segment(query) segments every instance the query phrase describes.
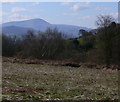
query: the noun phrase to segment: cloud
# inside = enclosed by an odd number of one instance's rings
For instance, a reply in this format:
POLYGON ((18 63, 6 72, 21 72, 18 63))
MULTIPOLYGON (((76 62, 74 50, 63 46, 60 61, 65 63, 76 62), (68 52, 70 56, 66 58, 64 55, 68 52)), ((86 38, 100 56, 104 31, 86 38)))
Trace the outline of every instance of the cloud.
POLYGON ((7 13, 5 12, 3 16, 4 20, 3 18, 2 21, 3 23, 13 21, 19 21, 31 19, 39 17, 38 16, 37 14, 35 15, 30 15, 17 13, 16 12, 14 13, 9 12, 11 13, 7 13))
POLYGON ((41 4, 41 2, 35 2, 31 4, 34 5, 32 6, 39 5, 41 4))
POLYGON ((62 2, 61 5, 65 6, 70 4, 72 2, 62 2))
POLYGON ((9 15, 8 20, 11 21, 15 21, 20 20, 26 17, 24 17, 24 16, 16 13, 15 14, 9 15))
POLYGON ((59 3, 64 6, 68 5, 74 1, 72 0, 64 0, 66 1, 63 0, 63 2, 59 3))
POLYGON ((26 11, 26 9, 25 8, 21 8, 15 7, 16 8, 12 8, 11 12, 19 12, 26 11))
POLYGON ((3 21, 1 22, 6 22, 15 21, 26 20, 30 18, 29 16, 25 15, 21 15, 17 13, 13 13, 15 14, 11 14, 7 17, 4 17, 3 21))
POLYGON ((82 3, 77 3, 74 5, 73 5, 71 9, 74 11, 87 9, 90 8, 90 3, 88 2, 80 2, 82 3))
POLYGON ((4 2, 17 2, 21 0, 3 0, 5 1, 1 1, 4 2))
POLYGON ((72 13, 63 13, 63 15, 68 16, 78 16, 80 14, 75 12, 74 12, 72 13))
POLYGON ((91 19, 93 17, 91 16, 85 16, 82 18, 87 19, 91 19))
POLYGON ((20 14, 16 14, 16 13, 10 16, 12 18, 16 18, 21 17, 20 14))
POLYGON ((16 13, 12 15, 10 15, 9 20, 11 21, 15 21, 26 20, 32 17, 25 15, 18 14, 16 13))
POLYGON ((114 12, 110 13, 106 13, 101 15, 109 15, 113 17, 115 19, 119 18, 118 17, 118 12, 114 12))
POLYGON ((1 12, 2 15, 5 16, 9 15, 9 13, 7 12, 1 12))
MULTIPOLYGON (((119 17, 118 19, 118 12, 114 12, 116 13, 110 13, 111 16, 114 17, 115 21, 118 21, 119 17)), ((120 15, 119 16, 120 18, 120 15)))
POLYGON ((98 7, 95 9, 101 11, 106 10, 110 10, 110 8, 105 7, 107 8, 103 7, 98 7))
POLYGON ((118 12, 114 12, 116 13, 111 13, 109 14, 116 18, 118 18, 118 12))
POLYGON ((1 11, 3 10, 0 10, 0 14, 1 16, 3 12, 1 11))

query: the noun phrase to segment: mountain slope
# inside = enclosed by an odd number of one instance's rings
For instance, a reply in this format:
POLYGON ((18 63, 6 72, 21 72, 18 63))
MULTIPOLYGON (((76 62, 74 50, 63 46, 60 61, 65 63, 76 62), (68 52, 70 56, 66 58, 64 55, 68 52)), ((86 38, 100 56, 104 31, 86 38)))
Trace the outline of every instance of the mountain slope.
POLYGON ((91 30, 91 29, 84 27, 75 26, 71 25, 59 24, 53 24, 49 23, 42 19, 30 19, 32 20, 18 21, 17 21, 5 23, 2 24, 3 32, 4 33, 8 34, 15 33, 17 34, 26 33, 26 31, 30 28, 36 30, 34 31, 39 31, 44 32, 47 28, 51 28, 52 29, 57 28, 58 30, 59 31, 65 34, 69 37, 77 37, 78 35, 79 30, 82 29, 87 30, 91 30))
POLYGON ((87 30, 87 31, 91 30, 91 29, 84 27, 75 26, 71 25, 59 24, 55 25, 54 25, 58 30, 66 34, 71 36, 72 37, 78 37, 79 30, 82 29, 87 30))
POLYGON ((48 26, 52 25, 47 22, 41 19, 32 19, 30 20, 20 21, 16 21, 5 23, 2 25, 3 27, 10 26, 17 26, 27 28, 32 28, 36 30, 43 29, 43 31, 46 27, 50 27, 48 26), (44 28, 44 27, 45 27, 45 28, 44 28))
POLYGON ((9 26, 7 27, 2 27, 2 30, 3 34, 11 35, 18 34, 20 35, 25 34, 30 30, 34 30, 31 28, 27 28, 14 26, 9 26))

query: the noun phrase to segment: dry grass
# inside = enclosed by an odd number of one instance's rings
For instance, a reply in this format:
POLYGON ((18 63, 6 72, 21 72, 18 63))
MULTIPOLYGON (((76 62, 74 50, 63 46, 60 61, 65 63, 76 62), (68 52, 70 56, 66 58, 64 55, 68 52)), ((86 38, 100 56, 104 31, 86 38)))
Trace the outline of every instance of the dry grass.
POLYGON ((63 100, 67 99, 72 100, 104 100, 111 99, 109 100, 118 99, 118 72, 117 70, 103 69, 92 69, 79 67, 77 68, 71 67, 43 65, 37 64, 20 64, 4 62, 3 65, 3 99, 11 100, 15 99, 16 100, 40 100, 38 99, 47 100, 59 100, 63 100))

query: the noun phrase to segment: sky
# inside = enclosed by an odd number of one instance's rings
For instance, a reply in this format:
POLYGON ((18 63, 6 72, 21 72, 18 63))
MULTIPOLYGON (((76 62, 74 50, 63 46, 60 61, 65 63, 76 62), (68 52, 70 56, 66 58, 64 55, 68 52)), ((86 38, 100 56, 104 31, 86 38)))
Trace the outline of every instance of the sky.
POLYGON ((116 2, 14 2, 10 3, 6 2, 7 3, 2 3, 2 22, 0 22, 1 23, 3 23, 13 21, 19 21, 31 19, 39 18, 44 20, 52 24, 66 24, 79 26, 91 28, 96 28, 95 21, 97 20, 97 16, 102 15, 112 15, 115 19, 116 21, 118 18, 118 3, 116 2))

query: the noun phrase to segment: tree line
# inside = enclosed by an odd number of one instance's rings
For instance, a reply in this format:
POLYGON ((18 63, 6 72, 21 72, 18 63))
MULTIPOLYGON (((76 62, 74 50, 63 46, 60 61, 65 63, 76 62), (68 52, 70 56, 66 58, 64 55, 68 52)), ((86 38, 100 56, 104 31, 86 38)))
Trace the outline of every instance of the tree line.
POLYGON ((114 22, 113 18, 111 16, 107 15, 103 16, 104 15, 99 15, 97 20, 96 23, 98 27, 95 31, 91 31, 79 30, 80 37, 76 38, 69 39, 65 39, 64 35, 55 28, 56 29, 49 29, 49 28, 44 32, 39 32, 39 34, 35 34, 34 31, 28 31, 28 33, 27 34, 20 37, 14 36, 8 36, 4 34, 2 34, 2 56, 12 57, 31 58, 44 59, 55 60, 59 60, 70 59, 75 61, 84 62, 92 62, 102 64, 108 64, 106 65, 115 64, 119 64, 120 62, 120 25, 114 22))

